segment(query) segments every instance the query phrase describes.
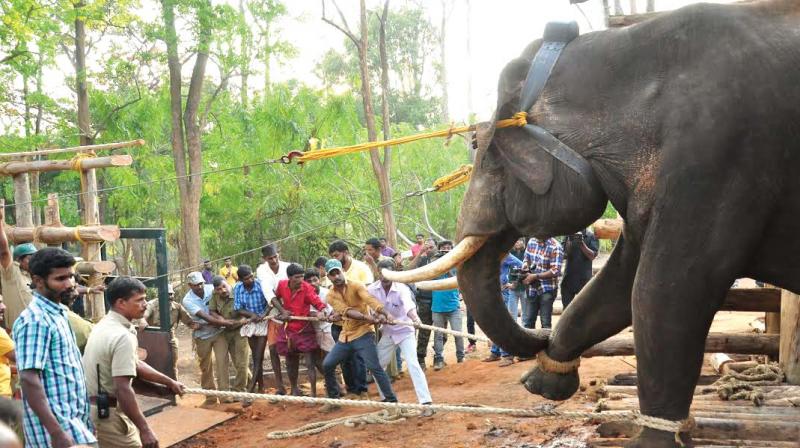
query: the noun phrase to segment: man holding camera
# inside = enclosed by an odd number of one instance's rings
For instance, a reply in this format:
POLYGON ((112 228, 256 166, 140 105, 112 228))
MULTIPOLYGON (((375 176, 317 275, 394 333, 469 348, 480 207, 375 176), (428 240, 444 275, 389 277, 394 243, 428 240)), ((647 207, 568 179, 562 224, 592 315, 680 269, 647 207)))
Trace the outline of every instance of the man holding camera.
MULTIPOLYGON (((525 287, 520 280, 527 274, 522 271, 522 261, 510 253, 509 253, 501 264, 500 277, 500 281, 504 302, 508 310, 515 322, 517 321, 518 307, 518 298, 516 291, 519 285, 524 293, 525 287)), ((498 366, 503 367, 508 366, 514 363, 514 357, 497 345, 493 343, 491 349, 490 355, 482 360, 485 362, 494 362, 502 359, 498 366)))
POLYGON ((554 237, 543 240, 532 238, 528 241, 522 267, 523 271, 530 270, 522 281, 528 288, 527 300, 529 305, 523 320, 526 328, 535 328, 536 318, 540 315, 542 328, 551 328, 552 311, 553 303, 558 293, 558 278, 561 274, 561 267, 563 260, 563 251, 560 243, 554 237))
POLYGON ((561 296, 564 309, 569 305, 572 300, 592 277, 592 262, 598 254, 599 244, 597 239, 591 231, 585 229, 580 232, 566 236, 564 241, 565 263, 565 273, 561 285, 561 296))

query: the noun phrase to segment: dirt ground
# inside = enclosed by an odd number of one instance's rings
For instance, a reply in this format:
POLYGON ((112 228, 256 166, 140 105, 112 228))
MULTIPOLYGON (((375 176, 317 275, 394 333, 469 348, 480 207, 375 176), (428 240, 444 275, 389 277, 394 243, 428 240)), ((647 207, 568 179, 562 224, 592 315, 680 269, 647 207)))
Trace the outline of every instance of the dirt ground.
MULTIPOLYGON (((526 448, 584 447, 583 442, 592 437, 595 426, 578 421, 450 414, 439 413, 429 418, 413 418, 401 423, 389 425, 369 425, 352 428, 338 426, 313 436, 282 440, 269 440, 265 437, 270 431, 292 429, 307 423, 367 412, 362 408, 346 408, 331 414, 321 414, 316 406, 272 404, 261 401, 244 410, 240 405, 218 405, 215 409, 238 413, 237 417, 177 445, 184 448, 219 447, 333 447, 505 447, 526 448)), ((585 358, 580 368, 582 390, 566 402, 554 402, 529 394, 519 382, 520 375, 534 366, 535 361, 528 361, 501 368, 495 363, 484 363, 480 361, 488 354, 489 348, 485 343, 479 343, 477 352, 469 355, 463 364, 454 363, 452 338, 447 344, 450 351, 447 368, 437 372, 429 367, 426 373, 434 401, 439 403, 483 405, 522 408, 551 405, 563 410, 592 410, 595 400, 591 395, 590 383, 607 380, 617 374, 635 372, 636 357, 585 358)), ((750 332, 749 323, 764 313, 719 312, 711 331, 750 332)), ((180 379, 188 385, 197 385, 197 372, 193 363, 189 335, 184 329, 181 335, 180 379)), ((393 384, 400 401, 417 402, 410 379, 406 376, 393 384)), ((201 396, 189 396, 181 401, 180 406, 200 406, 201 396)), ((711 373, 711 367, 706 363, 703 373, 711 373)), ((375 385, 371 385, 370 393, 377 397, 375 385)), ((320 382, 318 390, 325 391, 320 382)))

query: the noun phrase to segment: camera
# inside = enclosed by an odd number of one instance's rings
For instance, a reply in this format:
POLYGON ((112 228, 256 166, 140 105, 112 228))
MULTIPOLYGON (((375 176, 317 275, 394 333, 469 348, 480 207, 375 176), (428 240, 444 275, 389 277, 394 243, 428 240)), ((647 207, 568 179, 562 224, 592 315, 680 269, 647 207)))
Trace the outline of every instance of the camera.
POLYGON ((524 271, 522 267, 511 267, 509 272, 508 279, 509 282, 519 282, 526 276, 530 273, 530 269, 524 269, 524 271))

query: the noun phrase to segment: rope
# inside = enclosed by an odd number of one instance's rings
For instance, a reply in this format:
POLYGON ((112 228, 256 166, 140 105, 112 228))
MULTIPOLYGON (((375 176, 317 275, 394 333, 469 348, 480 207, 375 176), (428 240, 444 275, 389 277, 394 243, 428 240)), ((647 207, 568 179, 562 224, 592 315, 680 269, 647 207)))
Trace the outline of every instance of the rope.
POLYGON ((394 412, 387 410, 381 410, 381 411, 320 421, 307 424, 292 430, 274 431, 267 434, 267 438, 272 440, 314 435, 341 424, 347 427, 354 427, 360 424, 393 424, 405 421, 409 417, 419 416, 421 413, 417 411, 405 410, 394 412))
POLYGON ((755 388, 758 386, 778 385, 782 383, 784 378, 784 373, 777 365, 763 364, 749 368, 741 372, 730 371, 713 384, 720 398, 725 401, 742 400, 752 401, 756 407, 764 404, 764 395, 763 390, 755 388))
POLYGON ((96 157, 95 153, 87 152, 85 153, 79 153, 74 156, 70 161, 72 169, 78 172, 80 177, 81 187, 82 192, 86 192, 85 178, 82 164, 85 159, 92 158, 96 157))
POLYGON ((432 184, 436 192, 444 192, 469 181, 474 167, 470 164, 468 165, 463 165, 458 169, 453 172, 439 178, 432 184))
POLYGON ((77 241, 82 243, 86 243, 85 242, 80 235, 80 228, 83 227, 79 225, 74 228, 74 236, 77 241))
POLYGON ((562 374, 562 375, 576 371, 580 365, 580 357, 572 360, 563 362, 554 360, 548 356, 544 350, 537 353, 537 361, 539 366, 542 371, 550 373, 562 374))
MULTIPOLYGON (((298 163, 302 163, 339 156, 342 155, 371 150, 386 146, 395 146, 425 139, 442 137, 449 138, 454 134, 458 134, 475 131, 477 128, 476 124, 467 126, 453 127, 441 130, 428 132, 386 140, 365 143, 347 146, 314 150, 303 153, 297 159, 298 163)), ((497 121, 496 128, 520 127, 527 125, 527 112, 517 112, 512 118, 497 121)))
MULTIPOLYGON (((483 342, 491 342, 491 340, 482 336, 464 332, 457 331, 425 324, 401 321, 394 321, 386 323, 389 325, 399 325, 410 326, 419 329, 432 331, 475 340, 483 342)), ((317 318, 319 317, 303 316, 291 316, 289 320, 329 322, 328 320, 317 318)), ((345 320, 357 320, 350 318, 342 318, 345 320)))
MULTIPOLYGON (((377 408, 392 411, 403 416, 402 411, 414 411, 421 412, 427 410, 478 415, 504 415, 518 417, 556 417, 570 419, 591 419, 604 422, 621 421, 630 421, 645 427, 677 434, 675 440, 679 440, 679 433, 688 431, 693 427, 694 421, 691 417, 680 421, 673 421, 644 415, 637 411, 616 411, 602 412, 560 411, 547 407, 531 408, 529 409, 440 404, 392 403, 388 402, 348 400, 328 398, 267 394, 230 391, 222 391, 197 388, 187 388, 183 391, 187 394, 197 394, 209 397, 229 398, 241 400, 267 400, 273 403, 282 402, 304 404, 326 404, 330 405, 369 408, 377 408)), ((313 427, 303 427, 305 432, 301 435, 318 433, 336 425, 331 421, 317 422, 313 427)), ((293 433, 293 431, 279 431, 277 435, 282 436, 293 433)), ((336 419, 337 423, 342 419, 336 419)))

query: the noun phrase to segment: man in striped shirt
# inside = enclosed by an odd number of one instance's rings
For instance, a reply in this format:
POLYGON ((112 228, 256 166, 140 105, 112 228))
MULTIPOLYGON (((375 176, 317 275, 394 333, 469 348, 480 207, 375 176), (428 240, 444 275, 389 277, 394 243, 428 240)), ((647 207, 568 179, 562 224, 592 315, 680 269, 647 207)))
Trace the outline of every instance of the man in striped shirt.
POLYGON ((523 262, 523 270, 529 269, 530 273, 522 281, 528 288, 527 298, 529 305, 523 319, 525 328, 535 328, 537 314, 541 316, 541 328, 551 328, 551 324, 553 303, 558 293, 558 281, 562 273, 563 251, 559 242, 554 237, 543 240, 531 238, 528 243, 523 262))
POLYGON ((32 302, 15 323, 13 333, 24 402, 24 430, 26 447, 69 447, 79 444, 97 446, 93 425, 91 421, 89 403, 81 357, 67 319, 67 309, 60 304, 76 294, 73 272, 75 260, 71 254, 59 248, 45 248, 33 255, 28 263, 35 289, 32 302))

